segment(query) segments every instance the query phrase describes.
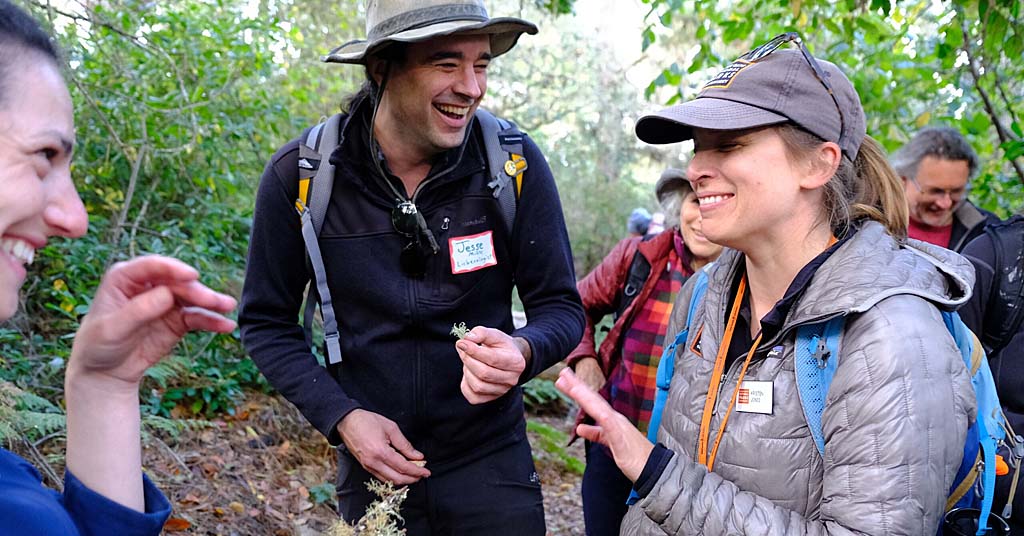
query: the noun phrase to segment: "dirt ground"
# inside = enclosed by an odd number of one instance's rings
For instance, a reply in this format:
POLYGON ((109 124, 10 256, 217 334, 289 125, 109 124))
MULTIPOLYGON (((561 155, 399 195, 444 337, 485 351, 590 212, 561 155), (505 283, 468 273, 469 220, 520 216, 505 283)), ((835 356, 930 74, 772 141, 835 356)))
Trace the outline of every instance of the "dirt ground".
MULTIPOLYGON (((239 409, 235 418, 214 421, 212 428, 186 432, 174 438, 150 439, 144 453, 145 470, 171 500, 174 510, 165 530, 167 534, 308 536, 322 533, 337 520, 333 507, 334 452, 323 438, 313 430, 291 405, 274 396, 252 395, 239 409)), ((584 534, 580 494, 580 475, 569 470, 559 457, 546 454, 535 447, 538 471, 542 481, 549 535, 580 535, 584 534)), ((571 414, 528 417, 565 432, 572 426, 571 414)), ((583 461, 582 442, 578 441, 566 453, 583 461)), ((531 434, 531 443, 537 445, 536 437, 531 434)))

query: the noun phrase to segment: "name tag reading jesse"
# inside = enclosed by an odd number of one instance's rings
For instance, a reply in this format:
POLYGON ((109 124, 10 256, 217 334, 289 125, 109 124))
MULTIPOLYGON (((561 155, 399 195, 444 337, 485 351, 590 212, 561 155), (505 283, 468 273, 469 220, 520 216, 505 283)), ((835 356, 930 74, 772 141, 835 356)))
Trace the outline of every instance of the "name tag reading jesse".
POLYGON ((773 410, 773 382, 769 381, 743 381, 739 388, 735 409, 740 412, 767 414, 772 414, 773 410))
POLYGON ((492 230, 486 232, 468 236, 449 238, 449 245, 451 265, 453 274, 467 273, 489 267, 497 264, 494 248, 492 230))

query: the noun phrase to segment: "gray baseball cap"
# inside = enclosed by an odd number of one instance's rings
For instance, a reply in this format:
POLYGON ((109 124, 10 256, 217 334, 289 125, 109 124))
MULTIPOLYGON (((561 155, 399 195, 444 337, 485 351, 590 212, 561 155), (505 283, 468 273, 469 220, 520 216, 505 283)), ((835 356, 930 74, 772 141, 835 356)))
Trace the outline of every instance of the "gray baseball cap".
POLYGON ((679 190, 685 190, 685 194, 693 189, 686 177, 686 172, 681 169, 675 168, 666 168, 662 173, 654 188, 658 202, 664 204, 665 200, 669 193, 679 190))
POLYGON ((775 49, 787 41, 800 39, 794 34, 784 34, 739 58, 708 82, 693 100, 641 117, 635 127, 636 134, 642 141, 653 144, 675 143, 693 138, 692 128, 719 130, 738 130, 791 122, 825 140, 837 143, 850 160, 855 160, 866 131, 865 118, 858 94, 850 81, 833 63, 814 58, 800 49, 775 49))

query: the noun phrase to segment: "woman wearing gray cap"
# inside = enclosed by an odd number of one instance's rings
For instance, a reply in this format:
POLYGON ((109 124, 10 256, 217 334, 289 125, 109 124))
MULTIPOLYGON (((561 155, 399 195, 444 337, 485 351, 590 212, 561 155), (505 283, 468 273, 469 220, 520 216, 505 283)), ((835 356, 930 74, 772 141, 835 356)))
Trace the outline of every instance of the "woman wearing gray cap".
MULTIPOLYGON (((587 319, 583 339, 567 358, 567 362, 590 388, 597 390, 640 431, 647 433, 656 390, 655 377, 663 347, 673 302, 687 279, 696 271, 716 259, 723 248, 707 240, 700 230, 700 217, 697 199, 682 170, 667 169, 656 184, 656 195, 665 212, 670 215, 669 230, 645 238, 638 236, 622 240, 578 285, 587 319), (615 322, 598 349, 595 343, 595 325, 608 314, 614 315, 615 322)), ((583 506, 587 535, 615 534, 626 510, 626 501, 633 483, 617 468, 606 446, 588 442, 586 449, 587 464, 582 483, 583 506)), ((584 422, 582 411, 576 422, 584 422)))
MULTIPOLYGON (((564 371, 557 385, 580 403, 597 424, 577 427, 581 437, 607 444, 639 496, 621 525, 622 534, 935 534, 963 451, 965 435, 976 404, 968 372, 939 313, 963 304, 971 293, 972 271, 968 262, 949 251, 906 238, 907 214, 900 183, 877 143, 865 135, 865 117, 855 88, 835 65, 812 58, 795 34, 785 34, 741 57, 708 83, 694 100, 641 118, 635 130, 648 143, 671 143, 693 139, 696 150, 686 172, 699 200, 704 235, 727 248, 708 272, 706 295, 696 301, 690 319, 687 306, 675 307, 669 333, 688 325, 688 338, 678 346, 656 446, 570 372, 564 371), (813 355, 833 374, 818 427, 811 427, 798 386, 798 330, 842 317, 839 346, 813 355), (791 40, 801 48, 778 50, 791 40)), ((689 305, 694 285, 686 286, 676 302, 689 305)))

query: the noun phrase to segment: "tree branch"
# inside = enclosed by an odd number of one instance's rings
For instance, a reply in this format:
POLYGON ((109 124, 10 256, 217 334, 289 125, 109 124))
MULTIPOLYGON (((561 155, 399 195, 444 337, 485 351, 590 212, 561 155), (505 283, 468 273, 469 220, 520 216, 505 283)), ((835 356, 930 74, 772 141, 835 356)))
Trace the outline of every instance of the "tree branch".
MULTIPOLYGON (((961 24, 964 37, 962 48, 967 57, 967 64, 971 73, 975 88, 982 99, 985 109, 989 116, 999 138, 1001 143, 1005 143, 1014 139, 1002 124, 1000 118, 996 112, 988 93, 982 86, 981 81, 981 75, 975 62, 975 58, 972 54, 970 43, 971 42, 968 25, 965 17, 961 12, 961 24)), ((1024 183, 1024 170, 1015 159, 1006 158, 1017 173, 1018 178, 1023 185, 1024 183)))

